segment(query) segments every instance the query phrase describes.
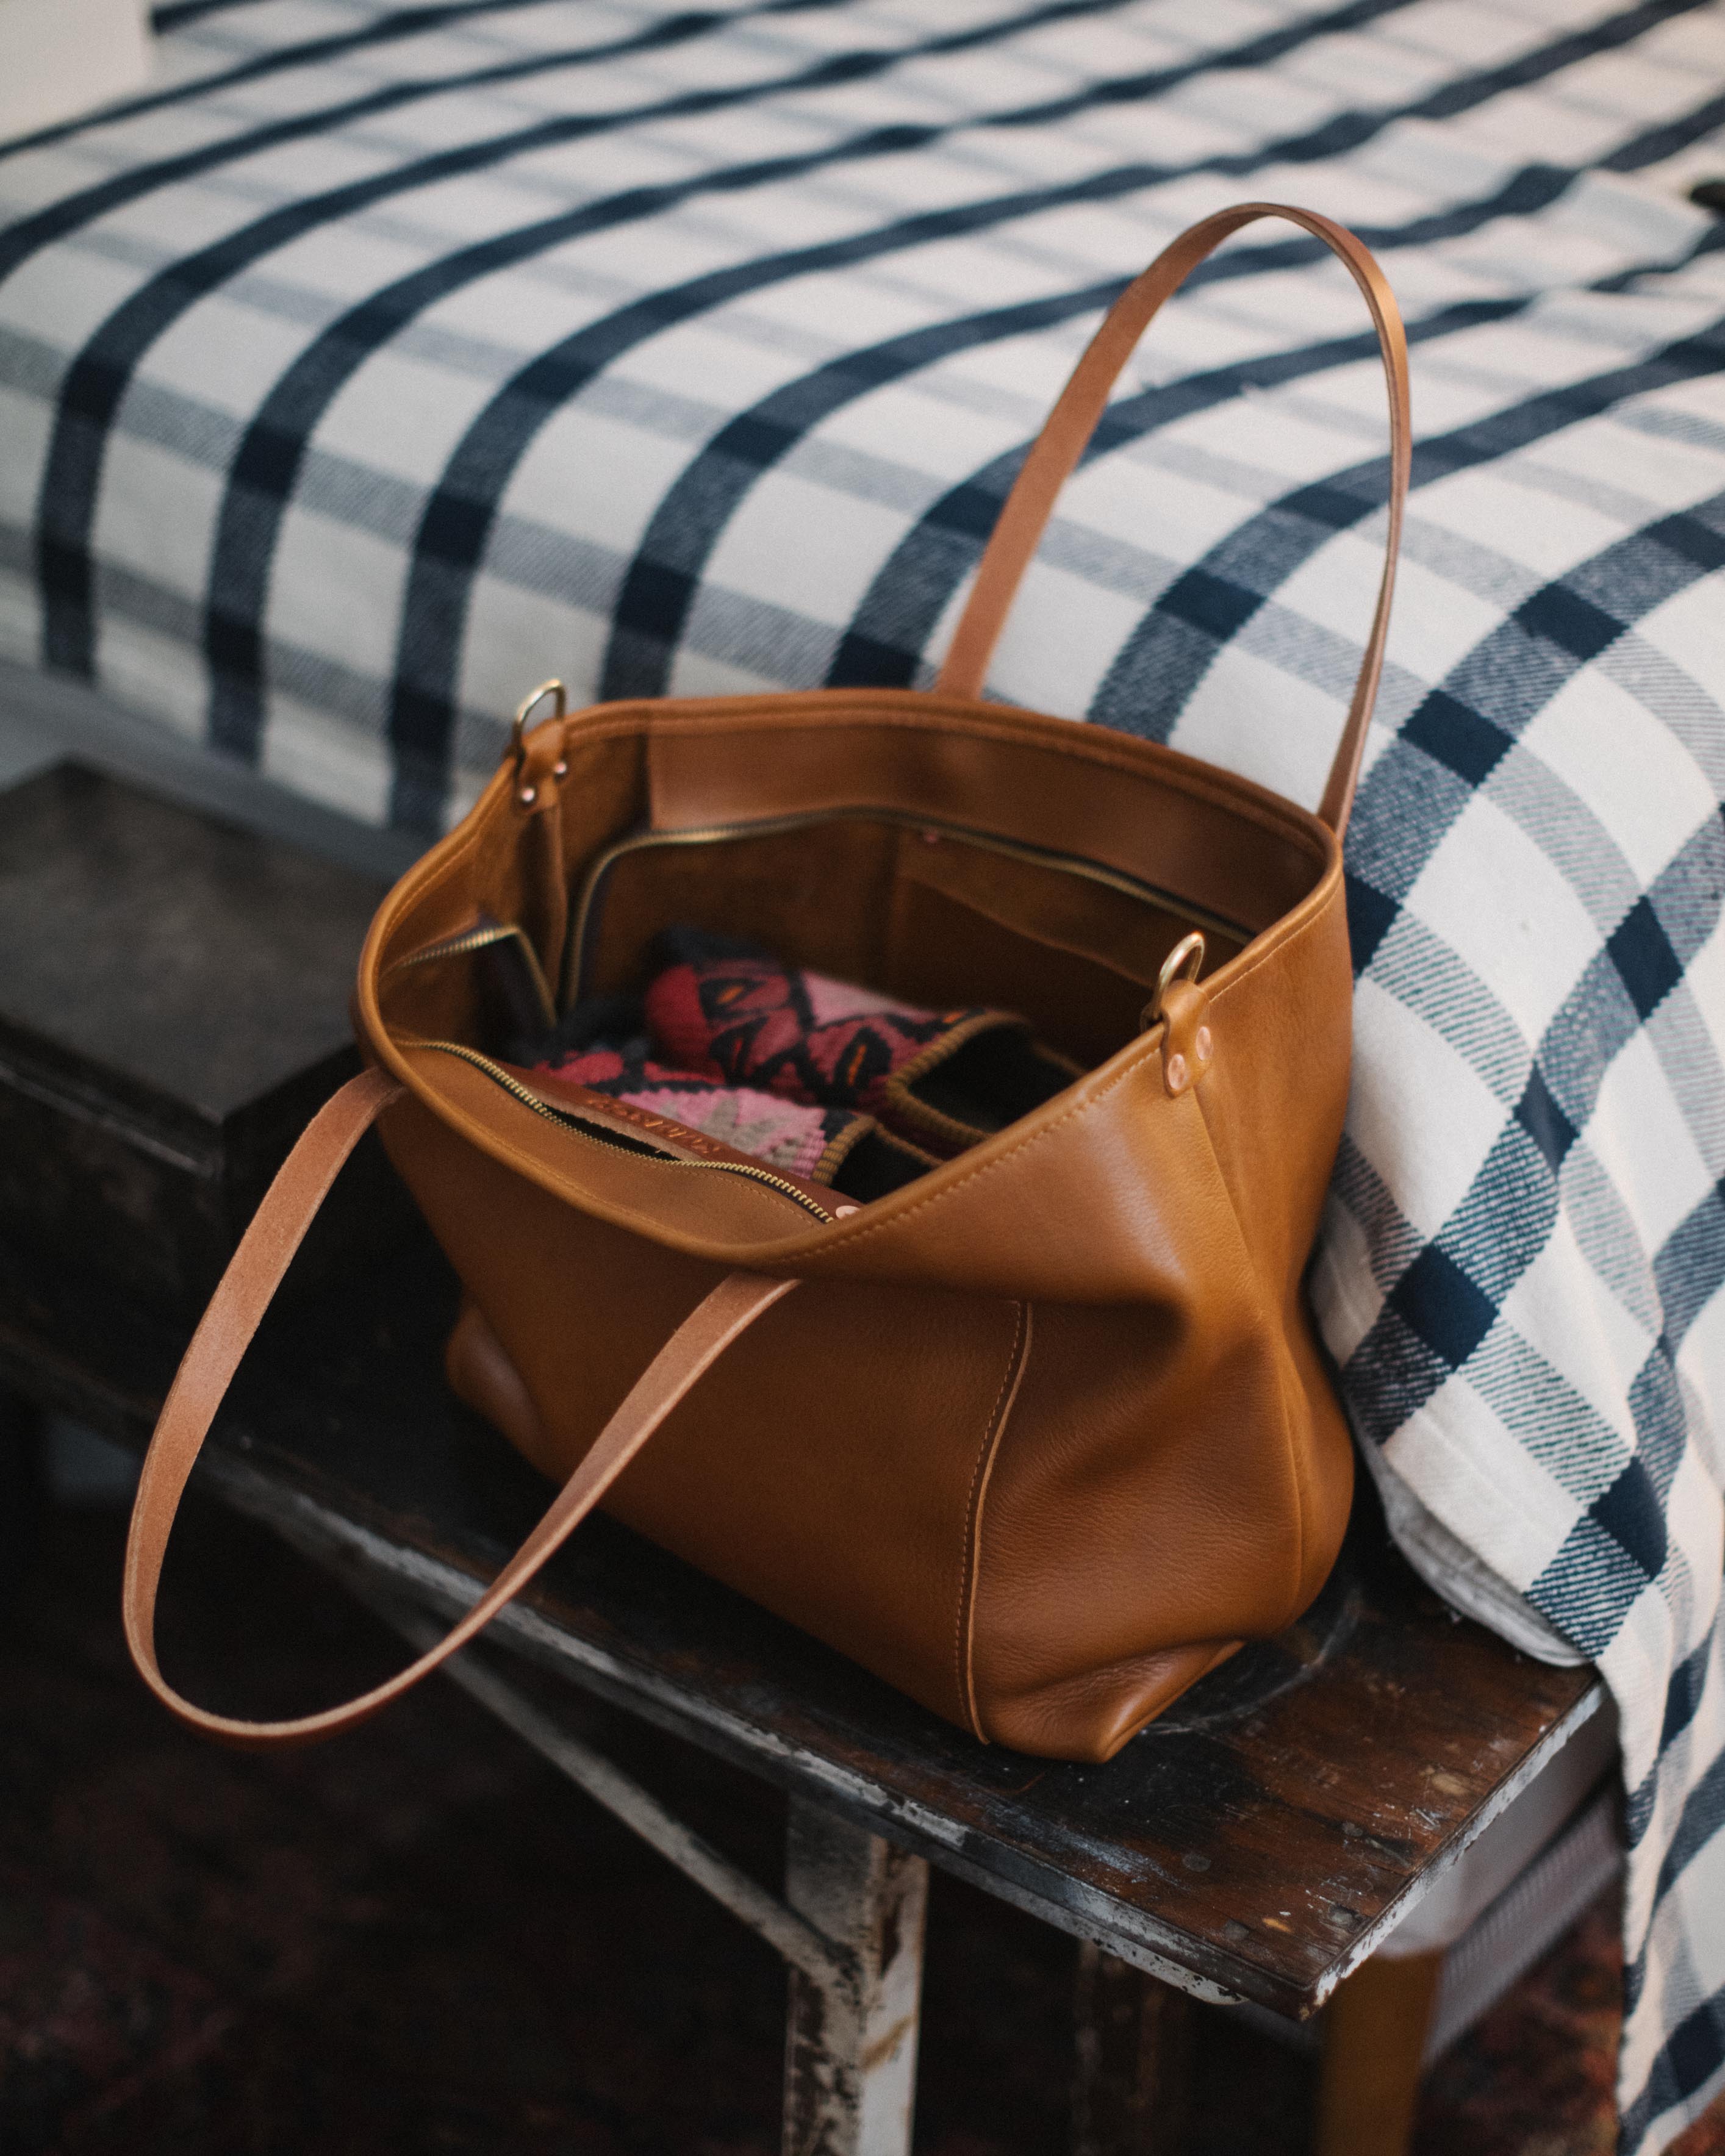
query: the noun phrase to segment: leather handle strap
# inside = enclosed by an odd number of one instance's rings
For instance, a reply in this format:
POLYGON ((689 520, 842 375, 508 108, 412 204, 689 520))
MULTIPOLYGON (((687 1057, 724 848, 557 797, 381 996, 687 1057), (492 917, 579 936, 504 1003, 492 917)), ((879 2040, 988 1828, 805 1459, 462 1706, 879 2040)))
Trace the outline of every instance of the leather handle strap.
POLYGON ((185 1486, 228 1387, 303 1237, 344 1163, 366 1129, 406 1091, 388 1073, 372 1069, 350 1081, 320 1110, 282 1166, 234 1255, 195 1333, 163 1406, 141 1476, 126 1553, 122 1606, 126 1639, 137 1668, 157 1698, 185 1724, 241 1749, 265 1750, 316 1741, 356 1726, 413 1686, 473 1638, 531 1578, 579 1524, 703 1373, 747 1327, 798 1283, 741 1272, 728 1275, 681 1324, 625 1398, 526 1542, 469 1611, 429 1652, 372 1691, 341 1705, 292 1720, 259 1723, 209 1712, 182 1697, 162 1676, 154 1646, 155 1609, 164 1555, 185 1486))
POLYGON ((979 698, 991 656, 1025 568, 1035 552, 1059 493, 1084 452, 1121 370, 1157 311, 1197 265, 1233 232, 1267 216, 1285 218, 1318 237, 1343 261, 1364 297, 1377 332, 1389 394, 1391 466, 1386 553, 1373 619, 1345 724, 1317 814, 1340 838, 1345 830, 1384 659, 1410 464, 1409 392, 1405 336, 1390 287, 1369 251, 1347 228, 1314 212, 1278 203, 1251 203, 1229 208, 1195 224, 1168 246, 1113 304, 1078 363, 1029 452, 996 523, 936 686, 942 692, 979 698))

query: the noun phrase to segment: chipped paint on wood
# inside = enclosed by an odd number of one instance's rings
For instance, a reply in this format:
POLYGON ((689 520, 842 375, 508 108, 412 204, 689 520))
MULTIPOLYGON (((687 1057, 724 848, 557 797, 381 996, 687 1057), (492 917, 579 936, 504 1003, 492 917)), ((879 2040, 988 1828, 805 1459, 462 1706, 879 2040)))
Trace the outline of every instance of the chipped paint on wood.
POLYGON ((928 1871, 926 1862, 814 1804, 792 1803, 788 1830, 786 1901, 830 1943, 833 1972, 824 1980, 793 1970, 788 2023, 783 2145, 785 2156, 906 2156, 911 2143, 928 1871))
MULTIPOLYGON (((1307 2017, 1589 1716, 1602 1696, 1592 1671, 1534 1664, 1449 1612, 1409 1574, 1368 1513, 1298 1636, 1247 1646, 1105 1767, 1049 1763, 980 1746, 792 1629, 603 1519, 591 1521, 495 1630, 499 1642, 1073 1933, 1204 1998, 1249 1999, 1291 2019, 1307 2017), (1288 1908, 1286 1933, 1260 1921, 1288 1908)), ((284 1303, 259 1333, 200 1470, 246 1511, 324 1543, 447 1612, 464 1607, 545 1507, 546 1486, 446 1392, 439 1363, 458 1291, 439 1253, 422 1239, 357 1292, 284 1303)), ((185 1338, 138 1306, 94 1304, 85 1280, 0 1248, 0 1379, 126 1440, 146 1436, 185 1338)))

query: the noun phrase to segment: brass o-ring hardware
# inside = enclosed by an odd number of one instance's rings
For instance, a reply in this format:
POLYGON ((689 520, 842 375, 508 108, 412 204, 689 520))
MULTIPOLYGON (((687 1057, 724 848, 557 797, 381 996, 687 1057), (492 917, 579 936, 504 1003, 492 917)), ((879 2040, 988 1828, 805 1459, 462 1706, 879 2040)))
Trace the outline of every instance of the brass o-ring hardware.
POLYGON ((1197 982, 1206 952, 1205 938, 1201 932, 1193 932, 1180 940, 1168 954, 1159 971, 1154 992, 1141 1014, 1140 1031, 1147 1029, 1162 1019, 1164 993, 1175 978, 1182 974, 1190 983, 1197 982))
POLYGON ((567 692, 563 681, 554 677, 540 684, 518 706, 514 717, 511 737, 511 750, 519 770, 525 752, 525 741, 529 717, 537 705, 549 695, 556 699, 552 719, 562 719, 567 714, 567 692))

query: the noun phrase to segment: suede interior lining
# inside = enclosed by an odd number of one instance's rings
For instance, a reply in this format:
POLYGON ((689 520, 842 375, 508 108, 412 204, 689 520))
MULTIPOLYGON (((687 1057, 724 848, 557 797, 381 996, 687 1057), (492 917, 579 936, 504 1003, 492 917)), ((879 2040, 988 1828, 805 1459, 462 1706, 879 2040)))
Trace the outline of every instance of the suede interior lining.
MULTIPOLYGON (((1003 854, 958 836, 857 816, 742 835, 649 843, 621 855, 603 872, 590 899, 585 952, 572 953, 583 995, 639 990, 646 950, 663 930, 686 922, 757 942, 787 962, 866 985, 930 1009, 981 1005, 1017 1012, 1052 1046, 1087 1068, 1101 1062, 1132 1038, 1163 957, 1194 925, 1193 916, 1053 863, 1003 854)), ((1236 953, 1246 939, 1206 925, 1208 971, 1236 953)))

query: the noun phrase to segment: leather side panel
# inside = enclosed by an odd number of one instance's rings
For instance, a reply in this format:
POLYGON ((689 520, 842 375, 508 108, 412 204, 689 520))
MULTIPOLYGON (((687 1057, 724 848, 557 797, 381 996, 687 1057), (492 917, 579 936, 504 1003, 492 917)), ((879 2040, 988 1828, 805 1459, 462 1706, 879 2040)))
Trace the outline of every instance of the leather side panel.
POLYGON ((1327 892, 1302 934, 1282 942, 1260 959, 1250 950, 1226 978, 1209 987, 1208 1020, 1214 1037, 1214 1060, 1198 1091, 1224 1183, 1262 1278, 1280 1284, 1298 1276, 1307 1260, 1320 1219, 1347 1107, 1351 1056, 1352 978, 1343 890, 1338 880, 1327 892))
POLYGON ((1196 1091, 1223 1182, 1279 1337, 1289 1391, 1302 1527, 1301 1582, 1289 1621, 1317 1594, 1340 1546, 1352 1502, 1354 1464, 1352 1442, 1321 1352, 1302 1286, 1305 1266, 1319 1225, 1346 1111, 1351 1055, 1352 975, 1343 893, 1338 885, 1330 891, 1305 934, 1282 945, 1272 963, 1244 965, 1210 998, 1208 1015, 1215 1040, 1214 1060, 1196 1091))
POLYGON ((1221 1297, 1204 1306, 1203 1323, 1183 1327, 1142 1313, 1040 1305, 1034 1349, 994 1467, 979 1555, 974 1663, 979 1717, 991 1739, 1055 1757, 1103 1758, 1152 1711, 1139 1693, 1142 1683, 1158 1693, 1168 1674, 1153 1658, 1169 1650, 1273 1633, 1287 1621, 1301 1586, 1301 1502, 1290 1456, 1285 1398, 1274 1349, 1248 1309, 1231 1322, 1221 1297))
MULTIPOLYGON (((607 1507, 648 1537, 836 1647, 947 1717, 968 1724, 958 1640, 967 1520, 974 1467, 1019 1335, 1015 1307, 1001 1301, 817 1283, 766 1314, 699 1384, 616 1486, 607 1507)), ((410 1101, 386 1119, 385 1142, 530 1398, 537 1419, 530 1455, 546 1471, 565 1476, 663 1341, 718 1278, 716 1270, 585 1216, 498 1166, 410 1101)), ((467 1342, 463 1392, 519 1439, 530 1429, 467 1342)))

